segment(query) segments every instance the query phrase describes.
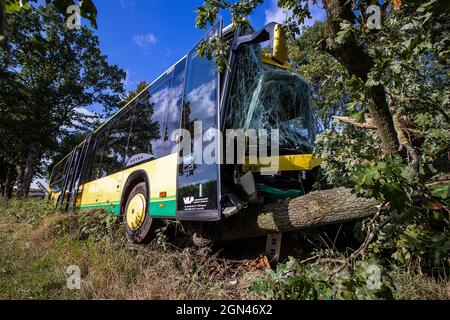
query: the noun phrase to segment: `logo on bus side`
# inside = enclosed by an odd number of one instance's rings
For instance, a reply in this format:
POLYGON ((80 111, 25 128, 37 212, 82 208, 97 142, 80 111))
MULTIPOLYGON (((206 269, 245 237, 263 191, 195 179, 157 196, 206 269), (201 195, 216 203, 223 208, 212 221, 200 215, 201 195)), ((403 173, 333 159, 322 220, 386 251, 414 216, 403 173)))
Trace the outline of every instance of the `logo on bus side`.
POLYGON ((184 197, 183 200, 185 205, 187 205, 192 204, 195 200, 195 198, 193 197, 184 197))
POLYGON ((130 158, 126 164, 126 167, 129 167, 136 164, 144 161, 149 160, 152 158, 152 155, 143 153, 135 155, 134 156, 130 158))

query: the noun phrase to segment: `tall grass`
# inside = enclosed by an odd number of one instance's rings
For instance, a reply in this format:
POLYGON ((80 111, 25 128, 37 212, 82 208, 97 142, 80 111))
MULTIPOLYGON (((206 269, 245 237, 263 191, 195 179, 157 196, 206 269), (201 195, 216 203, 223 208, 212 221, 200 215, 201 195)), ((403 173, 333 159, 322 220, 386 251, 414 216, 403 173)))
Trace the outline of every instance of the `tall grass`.
POLYGON ((111 216, 100 210, 74 214, 62 213, 54 210, 52 204, 34 200, 0 200, 0 292, 0 299, 235 299, 258 298, 246 289, 249 285, 248 274, 243 271, 238 273, 237 280, 235 272, 230 272, 223 263, 217 262, 216 258, 190 248, 180 249, 165 245, 158 241, 146 246, 136 246, 128 244, 123 236, 123 227, 111 216), (82 275, 81 290, 68 290, 66 269, 71 265, 79 266, 82 275))

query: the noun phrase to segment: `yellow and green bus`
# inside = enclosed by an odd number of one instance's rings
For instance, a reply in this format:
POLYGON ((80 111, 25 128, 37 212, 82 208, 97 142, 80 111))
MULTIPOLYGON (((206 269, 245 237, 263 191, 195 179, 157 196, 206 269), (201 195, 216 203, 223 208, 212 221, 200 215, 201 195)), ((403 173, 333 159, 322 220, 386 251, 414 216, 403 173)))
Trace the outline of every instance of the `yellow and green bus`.
MULTIPOLYGON (((315 132, 315 124, 310 99, 310 88, 307 82, 294 72, 287 62, 287 50, 281 27, 273 22, 256 33, 248 23, 242 27, 229 26, 224 29, 220 20, 201 41, 208 41, 213 37, 220 37, 230 44, 228 66, 224 72, 219 73, 215 62, 198 54, 198 45, 122 108, 54 167, 49 184, 52 199, 62 208, 90 209, 103 208, 123 218, 128 239, 138 244, 149 239, 157 219, 219 223, 230 216, 243 213, 246 208, 301 195, 309 191, 314 169, 321 163, 311 155, 315 132), (225 146, 219 139, 210 137, 211 130, 218 132, 237 129, 276 129, 279 134, 278 153, 262 156, 255 162, 248 161, 250 147, 248 136, 244 141, 245 163, 198 163, 192 153, 182 154, 180 136, 171 133, 182 130, 215 145, 217 158, 225 146), (262 158, 277 158, 277 170, 271 174, 263 173, 264 166, 262 158), (270 49, 262 49, 262 43, 269 41, 270 49), (200 132, 193 122, 202 122, 200 132)), ((192 148, 197 148, 192 140, 192 148)))

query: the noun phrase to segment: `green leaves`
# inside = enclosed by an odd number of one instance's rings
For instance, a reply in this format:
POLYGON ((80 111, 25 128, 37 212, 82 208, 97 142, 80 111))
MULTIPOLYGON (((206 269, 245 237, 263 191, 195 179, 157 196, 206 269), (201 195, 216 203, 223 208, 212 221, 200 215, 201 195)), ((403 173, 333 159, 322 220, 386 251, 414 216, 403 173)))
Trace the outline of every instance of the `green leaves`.
POLYGON ((433 195, 434 196, 441 199, 446 200, 450 199, 450 183, 440 183, 442 184, 437 184, 430 186, 430 190, 433 195))
POLYGON ((364 110, 357 112, 350 116, 353 118, 353 119, 359 123, 363 123, 365 120, 366 111, 364 110))
POLYGON ((358 166, 351 178, 355 185, 355 189, 357 193, 366 197, 373 197, 380 200, 380 202, 389 202, 394 210, 400 212, 412 204, 411 199, 414 190, 409 186, 417 180, 417 175, 408 165, 404 164, 400 157, 396 156, 387 158, 383 161, 375 161, 368 164, 358 166))
MULTIPOLYGON (((97 10, 94 4, 93 0, 83 0, 81 3, 81 16, 86 19, 90 21, 92 27, 97 28, 97 24, 96 20, 97 16, 97 10)), ((26 10, 30 8, 30 2, 35 2, 36 4, 37 0, 3 0, 5 8, 5 11, 9 14, 23 10, 26 10)), ((67 8, 73 5, 77 5, 80 1, 72 0, 46 0, 46 4, 51 4, 55 6, 60 14, 67 15, 67 8)))
POLYGON ((351 37, 352 33, 352 25, 351 23, 347 21, 344 21, 340 23, 340 31, 338 32, 336 37, 335 40, 337 43, 341 44, 345 43, 345 41, 351 37))
POLYGON ((406 206, 407 202, 411 199, 408 196, 407 192, 403 189, 401 184, 397 182, 393 182, 391 183, 387 183, 382 185, 381 190, 382 194, 383 194, 386 201, 387 201, 391 204, 392 208, 399 211, 399 210, 403 210, 406 206))
POLYGON ((439 266, 442 260, 446 258, 450 253, 450 234, 447 232, 437 232, 437 231, 422 225, 412 224, 406 228, 402 235, 399 236, 395 244, 397 249, 393 256, 399 263, 406 265, 410 265, 412 260, 416 257, 420 258, 423 265, 429 268, 432 267, 439 266))
MULTIPOLYGON (((444 259, 450 255, 450 236, 448 232, 450 225, 449 217, 446 213, 450 191, 450 184, 436 184, 427 188, 423 183, 423 177, 409 168, 400 157, 391 157, 383 160, 359 166, 355 171, 351 178, 355 185, 356 192, 365 197, 373 197, 382 202, 389 202, 391 210, 388 214, 391 220, 372 246, 376 252, 391 252, 393 258, 401 264, 410 265, 416 258, 421 265, 426 268, 446 266, 448 262, 444 259)), ((423 168, 423 172, 428 171, 423 168)))
POLYGON ((29 5, 28 1, 12 0, 3 0, 4 4, 3 3, 6 12, 7 14, 11 14, 15 12, 19 12, 21 10, 25 10, 29 9, 29 5))
MULTIPOLYGON (((316 147, 315 152, 321 156, 324 160, 321 166, 321 172, 324 176, 329 184, 333 186, 342 186, 353 187, 354 184, 351 178, 353 175, 355 180, 363 179, 363 177, 355 177, 355 167, 376 159, 380 156, 380 151, 377 140, 371 131, 355 128, 351 126, 343 129, 338 132, 332 130, 328 130, 319 135, 316 140, 316 147)), ((376 177, 371 177, 367 174, 364 179, 370 184, 376 177)), ((377 173, 375 170, 373 174, 377 173)))
POLYGON ((213 25, 217 18, 220 10, 228 10, 231 15, 233 24, 238 25, 244 23, 246 17, 250 15, 256 8, 256 7, 264 2, 263 0, 230 1, 226 0, 204 0, 202 6, 199 6, 196 11, 197 15, 196 20, 196 26, 202 29, 206 29, 208 24, 213 25))
POLYGON ((221 73, 225 71, 228 66, 228 55, 230 47, 228 43, 224 39, 220 37, 215 36, 211 38, 206 42, 202 41, 199 45, 197 50, 200 56, 209 59, 214 59, 218 69, 218 72, 221 73))
POLYGON ((346 268, 337 275, 332 275, 332 270, 326 267, 326 264, 319 264, 307 265, 300 262, 293 257, 289 257, 288 261, 282 264, 278 264, 275 271, 270 271, 262 278, 254 279, 250 289, 265 298, 271 300, 337 300, 388 299, 392 297, 391 284, 391 280, 385 273, 382 267, 375 261, 357 261, 355 268, 346 268))

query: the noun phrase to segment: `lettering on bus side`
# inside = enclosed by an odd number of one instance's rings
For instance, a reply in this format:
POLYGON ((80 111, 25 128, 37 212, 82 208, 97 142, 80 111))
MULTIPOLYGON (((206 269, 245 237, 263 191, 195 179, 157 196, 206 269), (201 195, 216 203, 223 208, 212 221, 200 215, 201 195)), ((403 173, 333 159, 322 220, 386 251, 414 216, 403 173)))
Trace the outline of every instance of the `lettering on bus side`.
POLYGON ((188 197, 183 197, 184 209, 184 211, 188 211, 205 210, 208 204, 209 200, 210 199, 206 197, 204 198, 196 198, 192 196, 188 197))

